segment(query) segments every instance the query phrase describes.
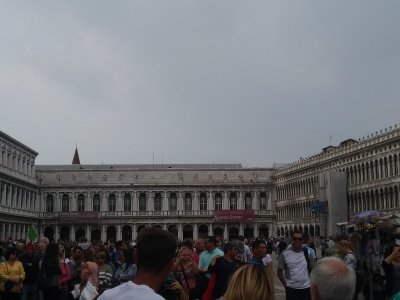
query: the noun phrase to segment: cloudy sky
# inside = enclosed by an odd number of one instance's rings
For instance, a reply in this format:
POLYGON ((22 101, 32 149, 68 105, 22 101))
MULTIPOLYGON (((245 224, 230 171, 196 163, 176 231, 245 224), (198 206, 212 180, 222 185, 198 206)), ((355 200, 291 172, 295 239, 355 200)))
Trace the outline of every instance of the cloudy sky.
POLYGON ((241 163, 247 167, 266 167, 318 153, 332 141, 334 145, 348 138, 359 138, 400 122, 400 1, 250 1, 216 0, 96 1, 0 1, 0 129, 39 152, 36 164, 70 164, 77 142, 82 164, 131 164, 152 163, 154 154, 154 163, 241 163))

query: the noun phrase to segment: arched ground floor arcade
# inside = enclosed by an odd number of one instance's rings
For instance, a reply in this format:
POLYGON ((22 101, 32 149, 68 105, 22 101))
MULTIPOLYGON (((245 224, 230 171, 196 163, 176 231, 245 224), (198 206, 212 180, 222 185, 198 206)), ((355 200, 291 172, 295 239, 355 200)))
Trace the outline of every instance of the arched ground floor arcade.
POLYGON ((113 224, 112 223, 102 224, 44 224, 39 226, 39 230, 40 236, 45 236, 54 241, 63 240, 74 240, 79 241, 80 238, 85 238, 90 241, 94 240, 111 241, 123 240, 126 241, 136 240, 138 234, 143 228, 150 227, 159 227, 172 233, 180 240, 188 238, 195 240, 202 238, 206 238, 209 236, 215 236, 225 240, 235 239, 241 235, 247 238, 254 237, 258 237, 267 238, 274 235, 275 229, 273 222, 230 223, 200 222, 171 223, 167 222, 159 223, 149 223, 139 222, 137 223, 113 224))

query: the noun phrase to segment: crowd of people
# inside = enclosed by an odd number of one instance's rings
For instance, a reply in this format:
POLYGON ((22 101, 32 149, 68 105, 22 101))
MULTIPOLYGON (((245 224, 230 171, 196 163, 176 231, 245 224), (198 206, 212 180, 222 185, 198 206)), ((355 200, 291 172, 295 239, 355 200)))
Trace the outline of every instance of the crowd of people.
MULTIPOLYGON (((0 245, 0 300, 46 300, 55 299, 59 300, 80 299, 118 300, 122 299, 219 300, 275 299, 275 287, 274 280, 277 275, 285 290, 287 300, 347 300, 356 299, 360 289, 357 283, 357 259, 348 240, 341 240, 333 245, 335 255, 317 259, 317 252, 311 240, 301 232, 293 232, 289 243, 281 239, 272 240, 254 239, 246 240, 242 238, 232 241, 224 242, 212 237, 194 242, 189 238, 179 243, 173 234, 158 228, 146 228, 141 231, 136 241, 111 243, 93 242, 89 243, 84 238, 77 242, 64 242, 52 243, 46 238, 41 238, 38 242, 8 241, 0 245), (278 265, 275 275, 271 254, 274 249, 277 253, 278 265)), ((400 290, 400 247, 396 246, 381 264, 387 275, 387 299, 393 299, 400 290)))

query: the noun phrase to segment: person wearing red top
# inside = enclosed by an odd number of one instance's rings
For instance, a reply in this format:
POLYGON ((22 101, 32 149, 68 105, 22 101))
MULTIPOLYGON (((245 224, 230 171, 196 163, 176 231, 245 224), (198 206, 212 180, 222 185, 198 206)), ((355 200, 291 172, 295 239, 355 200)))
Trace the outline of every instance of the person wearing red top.
POLYGON ((61 274, 59 276, 58 274, 59 287, 61 291, 61 300, 66 300, 68 299, 69 289, 69 282, 72 278, 71 277, 71 273, 70 269, 68 265, 65 261, 65 250, 63 245, 59 245, 59 265, 61 270, 61 274))

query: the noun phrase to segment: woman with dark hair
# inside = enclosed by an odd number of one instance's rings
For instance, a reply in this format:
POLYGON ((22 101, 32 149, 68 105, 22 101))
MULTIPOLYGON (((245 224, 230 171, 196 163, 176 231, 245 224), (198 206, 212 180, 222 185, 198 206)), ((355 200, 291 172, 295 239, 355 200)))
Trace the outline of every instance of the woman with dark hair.
POLYGON ((131 248, 127 248, 129 249, 124 250, 122 255, 120 256, 120 260, 123 262, 116 272, 115 277, 116 284, 119 285, 133 279, 136 275, 137 269, 136 265, 134 263, 134 250, 131 248))
POLYGON ((25 278, 25 274, 22 263, 17 260, 17 251, 13 248, 6 251, 5 255, 5 261, 0 264, 0 275, 1 283, 0 281, 1 299, 4 300, 11 300, 20 299, 20 297, 22 286, 22 282, 25 278))
POLYGON ((61 291, 59 288, 59 281, 58 276, 62 274, 59 263, 59 245, 55 243, 50 243, 47 247, 42 261, 40 265, 39 279, 38 284, 43 293, 43 296, 45 300, 59 299, 61 296, 61 291))

